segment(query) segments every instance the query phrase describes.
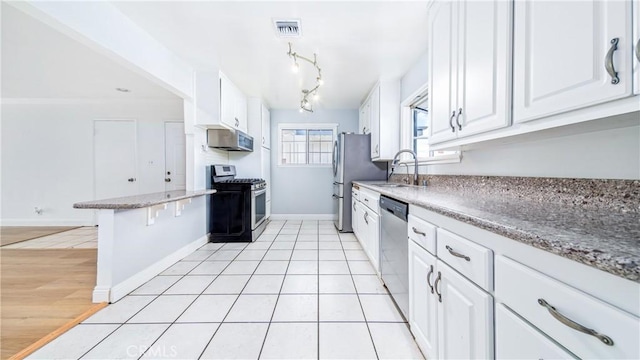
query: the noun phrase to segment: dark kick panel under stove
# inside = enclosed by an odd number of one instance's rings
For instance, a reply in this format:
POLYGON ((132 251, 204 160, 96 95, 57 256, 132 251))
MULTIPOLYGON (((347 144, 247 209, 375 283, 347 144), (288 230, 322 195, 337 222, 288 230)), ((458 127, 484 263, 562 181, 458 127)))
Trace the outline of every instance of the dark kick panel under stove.
POLYGON ((262 232, 266 224, 264 210, 264 202, 266 198, 266 182, 262 179, 253 178, 247 179, 235 178, 235 167, 231 165, 214 165, 207 168, 207 188, 216 189, 217 193, 210 195, 207 214, 210 237, 210 242, 253 242, 262 232))

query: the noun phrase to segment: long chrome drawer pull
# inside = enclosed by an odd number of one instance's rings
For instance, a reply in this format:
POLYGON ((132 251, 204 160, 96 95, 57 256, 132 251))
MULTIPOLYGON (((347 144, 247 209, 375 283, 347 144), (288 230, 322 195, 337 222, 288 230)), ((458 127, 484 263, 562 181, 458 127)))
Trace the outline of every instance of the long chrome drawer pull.
POLYGON ((615 85, 619 83, 618 74, 615 69, 613 59, 614 53, 617 49, 617 47, 619 40, 618 38, 614 38, 610 41, 611 45, 609 50, 606 55, 605 66, 606 70, 611 77, 611 83, 615 85))
POLYGON ((456 117, 456 123, 460 131, 462 130, 462 126, 459 121, 459 118, 462 113, 462 108, 459 108, 459 111, 456 117))
POLYGON ((430 282, 430 278, 434 270, 434 266, 432 265, 430 265, 430 270, 427 275, 427 282, 431 290, 432 295, 434 292, 434 288, 432 284, 430 282))
POLYGON ((640 40, 639 38, 636 44, 635 51, 636 58, 640 63, 640 40))
POLYGON ((462 254, 455 251, 448 245, 446 245, 446 249, 448 250, 450 254, 456 257, 462 258, 466 260, 466 261, 470 261, 471 260, 470 257, 467 256, 462 254))
POLYGON ((449 123, 450 129, 451 127, 452 132, 455 132, 455 127, 453 125, 453 120, 456 114, 455 109, 452 113, 449 123))
POLYGON ((368 212, 365 212, 364 217, 364 221, 365 219, 366 224, 370 224, 368 222, 368 212))
POLYGON ((426 237, 426 233, 420 231, 415 228, 417 227, 412 227, 412 231, 415 233, 426 237))
POLYGON ((547 309, 552 316, 565 325, 576 330, 595 337, 597 338, 605 344, 609 346, 613 346, 614 344, 613 340, 609 337, 605 335, 599 333, 592 329, 587 328, 582 325, 577 323, 566 317, 556 310, 556 308, 552 306, 547 302, 541 298, 537 300, 539 304, 547 309))
POLYGON ((442 302, 442 295, 438 290, 438 285, 441 280, 441 273, 440 270, 434 284, 435 291, 438 296, 438 299, 441 304, 442 302))

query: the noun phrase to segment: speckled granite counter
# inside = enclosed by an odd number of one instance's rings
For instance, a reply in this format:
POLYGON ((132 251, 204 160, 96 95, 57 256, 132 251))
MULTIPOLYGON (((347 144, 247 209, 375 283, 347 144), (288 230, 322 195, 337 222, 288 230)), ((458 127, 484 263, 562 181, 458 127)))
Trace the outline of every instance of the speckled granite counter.
MULTIPOLYGON (((537 201, 512 195, 500 197, 494 193, 478 191, 472 192, 452 191, 451 186, 405 187, 390 187, 376 186, 381 182, 353 182, 383 194, 521 242, 597 268, 636 282, 640 282, 640 214, 637 210, 638 203, 619 212, 609 207, 591 207, 569 206, 565 203, 550 201, 537 201)), ((637 195, 638 182, 630 182, 634 196, 637 195)))
POLYGON ((82 202, 73 204, 73 207, 79 209, 108 209, 121 210, 143 208, 179 200, 201 196, 215 193, 217 191, 212 189, 206 189, 208 190, 191 191, 179 190, 138 195, 100 200, 82 202))

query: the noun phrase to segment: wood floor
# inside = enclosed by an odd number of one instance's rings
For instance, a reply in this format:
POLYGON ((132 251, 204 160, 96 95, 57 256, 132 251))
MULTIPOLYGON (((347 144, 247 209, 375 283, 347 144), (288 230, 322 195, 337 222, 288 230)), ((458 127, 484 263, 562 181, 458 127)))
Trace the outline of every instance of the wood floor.
POLYGON ((92 307, 91 295, 96 279, 97 249, 0 249, 0 283, 1 289, 0 304, 1 326, 0 345, 1 349, 0 358, 6 359, 83 313, 92 307))
POLYGON ((27 240, 45 236, 77 228, 74 226, 69 227, 53 226, 34 226, 30 227, 18 226, 2 226, 0 229, 0 246, 3 246, 20 242, 27 240))

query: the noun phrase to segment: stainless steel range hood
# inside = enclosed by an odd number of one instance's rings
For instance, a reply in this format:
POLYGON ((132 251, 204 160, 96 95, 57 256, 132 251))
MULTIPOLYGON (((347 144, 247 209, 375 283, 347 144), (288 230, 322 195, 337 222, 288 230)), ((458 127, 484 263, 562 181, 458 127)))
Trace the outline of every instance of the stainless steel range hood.
POLYGON ((207 142, 209 147, 229 151, 247 151, 249 152, 253 151, 253 138, 249 135, 238 130, 218 129, 207 129, 207 142))

